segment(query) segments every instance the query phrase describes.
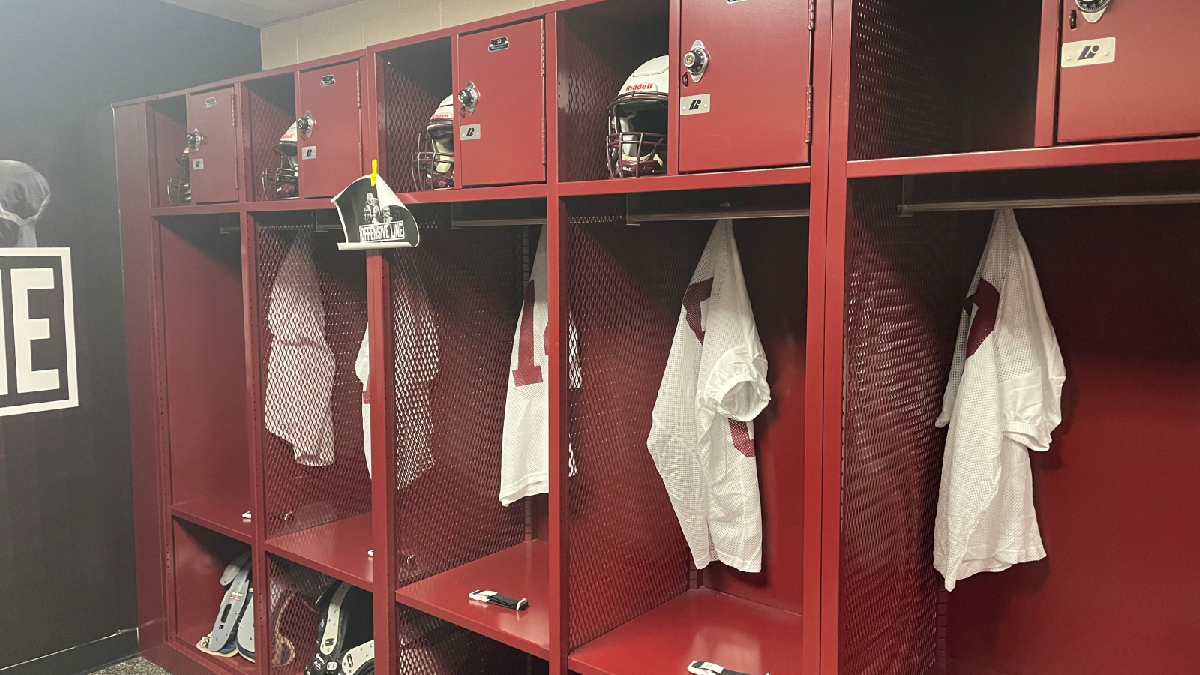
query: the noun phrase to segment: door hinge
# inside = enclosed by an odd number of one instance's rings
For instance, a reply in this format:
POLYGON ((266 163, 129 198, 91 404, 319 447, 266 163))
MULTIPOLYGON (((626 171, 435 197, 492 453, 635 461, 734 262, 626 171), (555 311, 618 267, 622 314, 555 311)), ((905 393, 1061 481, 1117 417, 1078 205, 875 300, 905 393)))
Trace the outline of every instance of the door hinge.
POLYGON ((808 27, 811 32, 815 30, 816 14, 816 0, 809 0, 809 25, 808 27))
POLYGON ((360 70, 356 79, 357 94, 357 106, 360 111, 361 109, 361 70, 360 70))
POLYGON ((810 84, 807 88, 806 101, 806 129, 805 142, 811 145, 813 122, 813 88, 810 84))
POLYGON ((236 97, 231 93, 231 126, 235 128, 237 127, 237 113, 236 115, 237 102, 236 97))

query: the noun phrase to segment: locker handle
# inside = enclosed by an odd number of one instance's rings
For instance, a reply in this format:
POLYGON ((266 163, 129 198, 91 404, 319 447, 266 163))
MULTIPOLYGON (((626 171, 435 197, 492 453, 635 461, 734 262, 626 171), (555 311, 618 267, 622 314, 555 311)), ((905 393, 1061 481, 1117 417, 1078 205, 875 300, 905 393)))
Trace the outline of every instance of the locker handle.
POLYGON ((477 88, 473 81, 468 81, 466 87, 458 93, 457 98, 463 108, 464 116, 470 114, 474 113, 478 102, 481 97, 481 93, 477 88))

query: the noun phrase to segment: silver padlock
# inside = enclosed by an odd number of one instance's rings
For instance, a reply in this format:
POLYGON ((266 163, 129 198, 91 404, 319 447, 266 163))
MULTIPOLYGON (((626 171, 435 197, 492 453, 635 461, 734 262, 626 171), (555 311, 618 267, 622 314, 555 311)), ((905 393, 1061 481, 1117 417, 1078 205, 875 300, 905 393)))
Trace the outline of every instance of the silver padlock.
POLYGON ((458 93, 457 98, 459 102, 462 106, 465 114, 474 114, 478 102, 481 96, 481 92, 477 88, 473 81, 468 81, 466 87, 458 93))

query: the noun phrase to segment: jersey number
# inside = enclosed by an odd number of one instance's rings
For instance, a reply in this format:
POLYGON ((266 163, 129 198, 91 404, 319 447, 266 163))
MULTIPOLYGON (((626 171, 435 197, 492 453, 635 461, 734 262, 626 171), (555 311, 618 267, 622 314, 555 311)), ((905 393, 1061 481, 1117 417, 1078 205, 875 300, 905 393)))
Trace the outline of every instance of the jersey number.
MULTIPOLYGON (((542 370, 534 361, 534 318, 535 284, 532 279, 526 283, 519 330, 517 368, 512 371, 515 386, 523 386, 543 382, 542 370)), ((548 357, 548 343, 549 325, 547 325, 544 340, 544 348, 548 357)))

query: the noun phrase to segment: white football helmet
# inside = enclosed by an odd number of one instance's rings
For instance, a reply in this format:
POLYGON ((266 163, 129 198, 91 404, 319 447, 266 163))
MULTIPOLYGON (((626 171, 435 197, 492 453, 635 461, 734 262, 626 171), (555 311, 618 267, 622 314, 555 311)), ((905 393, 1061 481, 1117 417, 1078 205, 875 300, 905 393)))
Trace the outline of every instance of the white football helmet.
POLYGON ((414 181, 419 189, 428 190, 450 188, 454 186, 454 144, 453 123, 455 111, 455 100, 452 94, 443 100, 430 118, 429 123, 421 133, 418 142, 418 152, 414 154, 412 168, 414 181))
POLYGON ((50 192, 47 180, 37 171, 27 164, 12 160, 0 160, 0 246, 37 247, 35 226, 49 204, 50 192))
POLYGON ((261 178, 264 193, 268 199, 284 199, 298 197, 298 165, 297 161, 298 145, 298 122, 293 122, 286 132, 282 135, 274 149, 279 156, 279 166, 263 170, 261 178))
POLYGON ((630 177, 666 173, 667 128, 669 81, 669 56, 661 56, 648 61, 638 68, 626 81, 608 111, 608 167, 611 177, 630 177))

